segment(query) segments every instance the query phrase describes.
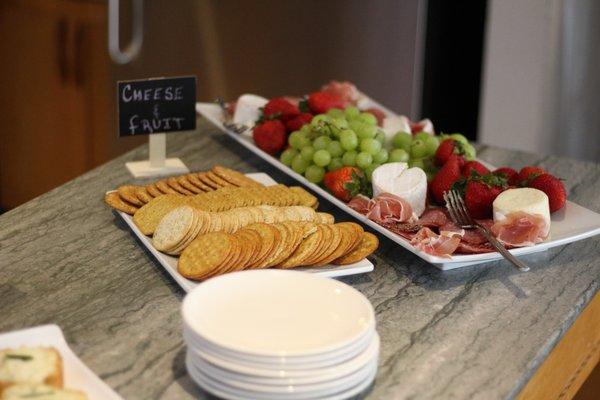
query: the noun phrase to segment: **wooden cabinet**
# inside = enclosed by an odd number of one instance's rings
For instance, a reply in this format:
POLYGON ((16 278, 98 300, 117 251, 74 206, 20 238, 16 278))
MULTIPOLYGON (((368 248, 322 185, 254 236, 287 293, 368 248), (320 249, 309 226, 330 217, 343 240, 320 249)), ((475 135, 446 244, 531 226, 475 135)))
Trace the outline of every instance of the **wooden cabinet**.
POLYGON ((115 128, 112 96, 114 83, 110 75, 110 63, 107 50, 107 2, 92 1, 52 0, 2 0, 0 4, 0 75, 2 80, 0 86, 0 208, 7 210, 59 185, 106 161, 115 155, 142 142, 143 137, 114 144, 119 141, 115 128))

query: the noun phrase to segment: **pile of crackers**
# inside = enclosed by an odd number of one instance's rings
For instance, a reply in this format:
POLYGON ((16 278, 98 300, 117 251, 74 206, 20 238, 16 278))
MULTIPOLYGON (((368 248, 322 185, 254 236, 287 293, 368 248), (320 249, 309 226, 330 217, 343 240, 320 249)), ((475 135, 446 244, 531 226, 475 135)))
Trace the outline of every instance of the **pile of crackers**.
POLYGON ((221 231, 204 234, 197 237, 183 250, 177 266, 179 272, 188 279, 203 280, 221 274, 248 269, 268 268, 272 267, 288 269, 303 266, 322 266, 327 264, 346 265, 360 261, 378 248, 378 240, 376 236, 363 230, 360 225, 350 222, 330 224, 307 222, 288 222, 279 223, 256 223, 248 225, 232 233, 221 231))
POLYGON ((153 235, 153 246, 159 251, 173 255, 179 255, 197 236, 211 232, 218 232, 233 233, 248 225, 255 223, 266 223, 270 224, 289 221, 302 222, 317 222, 330 224, 335 221, 331 214, 317 212, 310 207, 302 206, 294 206, 280 207, 264 205, 236 208, 221 212, 214 212, 204 211, 187 205, 173 209, 161 219, 153 235))
POLYGON ((221 188, 230 187, 261 187, 262 185, 239 172, 216 164, 210 171, 200 172, 195 172, 183 175, 167 178, 144 186, 126 185, 120 187, 114 192, 107 193, 105 197, 105 202, 110 206, 131 215, 135 214, 138 209, 157 197, 167 194, 190 196, 214 191, 221 188))

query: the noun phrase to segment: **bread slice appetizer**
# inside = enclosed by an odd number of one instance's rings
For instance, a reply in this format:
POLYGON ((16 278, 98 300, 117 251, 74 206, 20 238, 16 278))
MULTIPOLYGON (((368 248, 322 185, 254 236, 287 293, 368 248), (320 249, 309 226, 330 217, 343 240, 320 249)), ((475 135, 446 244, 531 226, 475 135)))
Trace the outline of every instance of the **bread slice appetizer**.
POLYGON ((62 358, 56 349, 44 347, 21 347, 16 349, 6 349, 0 350, 0 394, 6 388, 12 385, 24 383, 35 384, 43 384, 49 387, 63 388, 63 375, 62 358))
POLYGON ((51 400, 87 400, 87 396, 81 391, 66 389, 61 389, 51 386, 40 384, 16 384, 5 389, 0 396, 0 400, 51 400))

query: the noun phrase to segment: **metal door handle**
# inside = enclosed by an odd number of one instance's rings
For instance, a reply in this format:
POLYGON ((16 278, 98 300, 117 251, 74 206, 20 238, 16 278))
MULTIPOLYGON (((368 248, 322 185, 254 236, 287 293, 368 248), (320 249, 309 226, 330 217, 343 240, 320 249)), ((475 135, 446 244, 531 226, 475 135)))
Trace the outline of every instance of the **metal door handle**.
POLYGON ((143 41, 143 0, 132 0, 133 17, 132 20, 132 39, 126 49, 122 51, 119 42, 119 4, 120 0, 109 0, 108 11, 109 27, 108 48, 111 58, 115 63, 122 64, 126 64, 132 61, 138 54, 141 48, 143 41))

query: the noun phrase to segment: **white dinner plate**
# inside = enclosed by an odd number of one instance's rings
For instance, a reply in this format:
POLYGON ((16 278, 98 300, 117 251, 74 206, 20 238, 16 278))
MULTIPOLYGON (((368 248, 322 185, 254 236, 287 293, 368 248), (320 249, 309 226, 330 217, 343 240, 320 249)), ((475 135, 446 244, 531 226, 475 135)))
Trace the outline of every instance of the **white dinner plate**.
POLYGON ((249 392, 236 389, 213 380, 207 379, 207 377, 199 372, 186 357, 186 366, 189 374, 196 383, 205 390, 221 398, 233 400, 253 400, 257 399, 272 400, 280 400, 284 399, 291 400, 305 400, 317 398, 321 400, 339 400, 351 398, 368 388, 373 381, 377 372, 377 368, 373 369, 366 378, 366 379, 354 386, 349 388, 342 388, 334 394, 318 396, 302 394, 291 394, 284 397, 281 394, 271 395, 265 393, 249 392))
MULTIPOLYGON (((302 176, 283 164, 276 158, 264 152, 255 145, 251 136, 247 134, 240 135, 223 127, 222 122, 222 111, 218 105, 211 103, 196 103, 197 112, 239 143, 272 165, 303 184, 338 207, 419 257, 440 269, 445 270, 493 261, 503 257, 497 252, 480 254, 454 255, 448 258, 434 256, 414 248, 407 240, 370 220, 363 215, 353 210, 344 203, 319 186, 310 182, 302 176)), ((551 215, 551 222, 550 239, 537 245, 509 250, 516 255, 524 255, 544 251, 553 247, 570 243, 600 234, 600 214, 587 209, 572 202, 568 201, 564 209, 551 215)), ((386 115, 395 115, 391 111, 367 96, 364 96, 360 105, 365 108, 373 107, 381 109, 386 115)))
POLYGON ((287 270, 273 270, 267 269, 235 272, 210 279, 198 286, 185 297, 182 306, 182 315, 185 322, 195 334, 221 347, 243 353, 274 357, 309 356, 340 349, 360 339, 375 323, 373 307, 365 296, 347 284, 302 272, 287 270))
POLYGON ((0 349, 11 348, 16 348, 22 346, 33 347, 42 346, 55 348, 60 354, 63 360, 64 376, 64 387, 70 389, 77 389, 87 394, 89 400, 121 400, 122 398, 88 368, 75 354, 68 345, 60 328, 56 325, 44 325, 36 327, 0 334, 0 349))
POLYGON ((332 377, 338 377, 346 375, 356 370, 361 367, 371 359, 379 354, 380 342, 379 336, 376 334, 369 346, 366 350, 355 357, 342 363, 325 367, 317 367, 312 365, 308 365, 302 369, 291 369, 263 368, 256 366, 247 365, 229 360, 213 355, 208 354, 199 349, 188 347, 188 353, 195 358, 199 358, 217 367, 240 374, 265 378, 280 379, 311 379, 318 377, 317 379, 332 377))
MULTIPOLYGON (((188 292, 197 286, 198 282, 183 277, 177 270, 177 262, 178 258, 162 253, 154 248, 151 237, 144 235, 138 228, 133 221, 132 216, 120 211, 115 211, 127 224, 146 249, 151 252, 161 265, 186 292, 188 292)), ((353 264, 340 266, 332 264, 317 268, 313 267, 303 267, 293 269, 299 271, 305 271, 317 275, 327 277, 337 277, 365 273, 373 271, 374 265, 366 258, 353 264)), ((245 175, 264 185, 269 186, 277 184, 270 176, 264 173, 250 173, 245 175)))

